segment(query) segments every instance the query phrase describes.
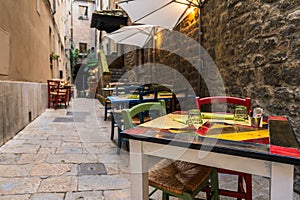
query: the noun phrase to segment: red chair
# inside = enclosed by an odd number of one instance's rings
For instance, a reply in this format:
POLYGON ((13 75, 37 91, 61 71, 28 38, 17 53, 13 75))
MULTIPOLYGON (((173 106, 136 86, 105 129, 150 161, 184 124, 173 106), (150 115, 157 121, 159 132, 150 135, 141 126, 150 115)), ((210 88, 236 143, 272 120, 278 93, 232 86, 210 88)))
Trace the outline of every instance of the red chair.
POLYGON ((65 109, 67 107, 68 95, 68 89, 65 88, 60 85, 60 81, 58 80, 47 80, 48 88, 48 108, 50 108, 52 102, 53 106, 54 104, 54 109, 56 109, 58 105, 63 103, 65 105, 65 109))
MULTIPOLYGON (((219 195, 234 197, 238 199, 239 200, 241 199, 252 200, 252 178, 251 174, 224 169, 218 169, 218 173, 229 174, 234 175, 238 175, 238 186, 237 191, 226 190, 224 189, 219 189, 219 195), (245 180, 245 189, 244 186, 243 184, 245 180)), ((249 98, 244 98, 246 99, 233 97, 223 96, 215 96, 213 97, 208 97, 202 98, 196 97, 196 102, 197 108, 201 110, 202 105, 217 104, 226 104, 241 105, 247 107, 248 114, 250 114, 250 109, 251 99, 249 98)))

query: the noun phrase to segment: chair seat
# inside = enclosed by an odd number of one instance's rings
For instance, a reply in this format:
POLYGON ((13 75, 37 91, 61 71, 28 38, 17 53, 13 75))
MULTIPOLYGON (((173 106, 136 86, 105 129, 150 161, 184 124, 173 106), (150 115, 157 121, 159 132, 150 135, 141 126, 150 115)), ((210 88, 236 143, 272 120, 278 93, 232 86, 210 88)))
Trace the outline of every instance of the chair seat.
MULTIPOLYGON (((132 123, 136 125, 139 125, 140 123, 140 117, 138 116, 136 116, 132 118, 132 123)), ((152 120, 152 118, 148 116, 144 116, 144 122, 147 122, 152 120)))
POLYGON ((60 95, 61 96, 66 95, 66 92, 58 92, 60 93, 54 92, 50 92, 51 95, 60 95))
POLYGON ((198 164, 190 163, 182 161, 177 161, 179 160, 174 161, 166 159, 163 159, 154 166, 149 172, 149 184, 154 187, 158 188, 162 190, 167 190, 177 194, 182 195, 184 191, 189 191, 193 192, 194 191, 209 178, 212 169, 211 167, 203 166, 198 164))

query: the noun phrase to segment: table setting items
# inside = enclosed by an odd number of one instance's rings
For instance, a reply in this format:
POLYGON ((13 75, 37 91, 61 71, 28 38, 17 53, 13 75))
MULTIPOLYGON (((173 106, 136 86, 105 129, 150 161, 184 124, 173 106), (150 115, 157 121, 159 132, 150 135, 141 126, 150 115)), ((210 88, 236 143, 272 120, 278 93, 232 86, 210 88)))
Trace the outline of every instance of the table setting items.
POLYGON ((202 120, 201 111, 198 109, 192 109, 188 111, 188 118, 186 122, 187 125, 191 126, 193 125, 198 127, 202 125, 202 120))
POLYGON ((239 121, 241 121, 248 120, 248 116, 247 107, 239 105, 235 107, 234 114, 234 120, 239 121))
POLYGON ((256 108, 254 108, 252 114, 251 118, 250 116, 251 122, 251 126, 253 127, 257 127, 257 128, 262 126, 262 125, 263 109, 258 107, 256 108))

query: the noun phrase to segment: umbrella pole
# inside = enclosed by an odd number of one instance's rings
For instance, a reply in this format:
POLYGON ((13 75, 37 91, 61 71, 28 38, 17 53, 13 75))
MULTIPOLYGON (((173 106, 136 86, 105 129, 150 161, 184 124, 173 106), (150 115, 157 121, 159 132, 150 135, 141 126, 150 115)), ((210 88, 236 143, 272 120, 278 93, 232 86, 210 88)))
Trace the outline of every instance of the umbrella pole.
MULTIPOLYGON (((201 59, 202 52, 201 51, 202 45, 201 47, 202 43, 202 6, 199 6, 198 10, 199 22, 199 46, 200 44, 199 52, 200 60, 199 58, 200 64, 200 70, 204 69, 203 68, 203 63, 201 59)), ((198 77, 198 82, 197 87, 198 89, 197 94, 198 92, 197 96, 201 97, 201 75, 199 72, 198 77)))
POLYGON ((152 71, 152 70, 155 70, 155 53, 156 53, 155 49, 156 45, 156 39, 155 41, 156 33, 156 27, 153 27, 152 31, 150 31, 154 33, 151 33, 152 39, 152 57, 151 70, 150 69, 151 75, 151 83, 152 83, 154 79, 153 80, 153 73, 155 76, 156 72, 154 71, 154 74, 152 71), (154 69, 153 67, 154 64, 154 69))
POLYGON ((199 7, 198 9, 199 19, 199 44, 202 45, 202 15, 203 7, 199 7))
MULTIPOLYGON (((199 43, 200 47, 199 51, 200 55, 200 70, 203 70, 204 68, 203 63, 204 65, 202 58, 201 60, 202 56, 202 34, 203 36, 202 27, 202 20, 203 10, 204 4, 208 1, 206 0, 200 0, 198 6, 199 25, 199 43)), ((197 93, 198 91, 198 96, 201 96, 201 90, 202 82, 201 75, 199 72, 198 81, 198 89, 197 93)))

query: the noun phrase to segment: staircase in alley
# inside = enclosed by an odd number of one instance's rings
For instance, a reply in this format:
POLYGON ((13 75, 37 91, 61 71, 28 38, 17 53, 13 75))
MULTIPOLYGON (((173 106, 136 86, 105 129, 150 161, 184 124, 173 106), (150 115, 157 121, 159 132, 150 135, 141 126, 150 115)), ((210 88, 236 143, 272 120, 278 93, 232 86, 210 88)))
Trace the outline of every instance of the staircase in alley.
POLYGON ((109 68, 109 69, 111 73, 111 82, 119 82, 120 78, 123 76, 126 71, 125 68, 114 68, 113 67, 109 68))

